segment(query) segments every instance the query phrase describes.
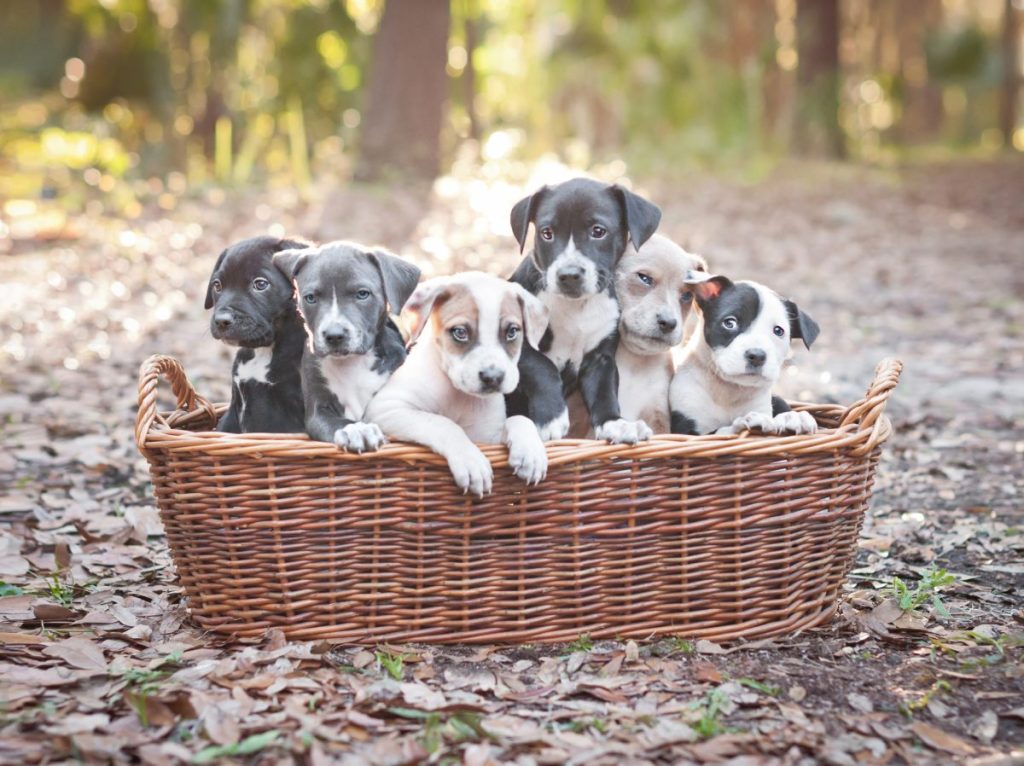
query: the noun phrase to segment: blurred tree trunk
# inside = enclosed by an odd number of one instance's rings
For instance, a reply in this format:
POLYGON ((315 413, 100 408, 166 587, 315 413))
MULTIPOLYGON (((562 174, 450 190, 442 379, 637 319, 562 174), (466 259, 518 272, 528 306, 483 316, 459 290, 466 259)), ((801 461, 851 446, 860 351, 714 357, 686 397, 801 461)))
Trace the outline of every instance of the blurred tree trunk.
POLYGON ((925 55, 925 46, 928 36, 941 26, 943 15, 943 0, 919 0, 914 4, 899 3, 894 6, 898 40, 901 115, 894 131, 897 140, 906 145, 917 142, 935 140, 939 138, 943 120, 943 110, 941 86, 929 79, 925 55))
POLYGON ((797 77, 797 108, 792 149, 799 154, 839 158, 845 156, 843 133, 839 121, 839 94, 840 84, 839 41, 840 25, 839 0, 798 0, 796 21, 798 62, 797 77))
POLYGON ((450 20, 449 0, 386 0, 380 27, 374 42, 373 59, 367 94, 367 104, 361 130, 361 154, 355 173, 357 180, 376 180, 390 176, 434 178, 440 168, 440 132, 447 91, 447 48, 450 20))
POLYGON ((476 107, 476 72, 474 64, 474 54, 479 43, 479 7, 476 0, 467 0, 464 23, 465 50, 467 55, 466 64, 462 74, 463 88, 463 99, 469 123, 469 137, 474 140, 479 140, 481 136, 478 113, 476 107))
POLYGON ((1018 97, 1020 81, 1019 51, 1019 20, 1014 0, 1005 0, 1004 11, 1003 42, 1003 87, 1000 108, 1000 126, 1006 148, 1012 148, 1018 117, 1018 97))

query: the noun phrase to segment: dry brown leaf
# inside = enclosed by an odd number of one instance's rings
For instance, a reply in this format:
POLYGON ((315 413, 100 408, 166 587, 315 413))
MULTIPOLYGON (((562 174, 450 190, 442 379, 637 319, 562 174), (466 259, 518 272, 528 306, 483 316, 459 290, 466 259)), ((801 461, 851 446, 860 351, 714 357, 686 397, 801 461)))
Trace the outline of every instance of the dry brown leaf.
POLYGON ((931 724, 922 721, 913 723, 910 728, 923 742, 933 748, 956 755, 969 755, 975 752, 975 748, 971 744, 964 740, 931 724))
POLYGON ((59 658, 72 667, 87 670, 104 671, 107 666, 103 651, 99 645, 85 637, 74 637, 49 645, 42 650, 44 654, 51 657, 59 658))

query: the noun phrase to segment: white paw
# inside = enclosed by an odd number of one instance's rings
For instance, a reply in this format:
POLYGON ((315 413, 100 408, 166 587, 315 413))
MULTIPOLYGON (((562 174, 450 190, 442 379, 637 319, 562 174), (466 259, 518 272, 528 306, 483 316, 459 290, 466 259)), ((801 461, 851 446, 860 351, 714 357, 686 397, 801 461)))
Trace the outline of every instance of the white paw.
POLYGON ((765 433, 775 433, 776 426, 771 415, 765 414, 760 412, 752 411, 741 417, 734 420, 731 426, 727 429, 719 429, 718 433, 730 433, 737 434, 745 430, 754 431, 759 431, 765 433))
POLYGON ((813 434, 817 432, 818 426, 814 418, 808 412, 802 411, 788 411, 777 415, 773 418, 775 433, 782 434, 791 434, 795 435, 804 434, 813 434))
POLYGON ((651 428, 642 420, 630 421, 623 419, 618 419, 605 422, 595 429, 595 438, 599 440, 606 440, 611 443, 618 443, 635 444, 641 441, 649 440, 653 435, 651 428))
POLYGON ((386 442, 386 438, 380 428, 375 423, 353 422, 340 429, 335 430, 334 443, 340 448, 352 452, 360 453, 368 451, 375 451, 386 442))
POLYGON ((491 463, 482 452, 474 445, 470 445, 467 449, 455 451, 446 458, 456 485, 465 492, 469 492, 480 497, 491 492, 493 479, 493 469, 491 463))
POLYGON ((538 484, 546 476, 548 465, 547 453, 536 427, 529 419, 521 416, 513 416, 506 420, 506 437, 505 442, 509 450, 509 464, 516 476, 529 485, 538 484))
POLYGON ((560 416, 544 425, 537 428, 542 441, 548 441, 561 439, 565 437, 569 430, 570 425, 568 409, 565 409, 560 416))

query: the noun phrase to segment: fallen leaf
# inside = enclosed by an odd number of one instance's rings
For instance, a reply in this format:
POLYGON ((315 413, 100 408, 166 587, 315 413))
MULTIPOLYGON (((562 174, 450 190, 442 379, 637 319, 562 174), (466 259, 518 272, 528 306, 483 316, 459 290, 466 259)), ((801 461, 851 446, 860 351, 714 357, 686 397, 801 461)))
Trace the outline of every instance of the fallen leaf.
POLYGON ((909 728, 926 744, 933 748, 956 755, 971 755, 976 749, 966 741, 931 724, 924 722, 916 722, 909 728))
POLYGON ((61 659, 68 665, 85 670, 105 670, 107 666, 102 649, 95 642, 83 637, 74 637, 49 645, 42 651, 45 655, 61 659))

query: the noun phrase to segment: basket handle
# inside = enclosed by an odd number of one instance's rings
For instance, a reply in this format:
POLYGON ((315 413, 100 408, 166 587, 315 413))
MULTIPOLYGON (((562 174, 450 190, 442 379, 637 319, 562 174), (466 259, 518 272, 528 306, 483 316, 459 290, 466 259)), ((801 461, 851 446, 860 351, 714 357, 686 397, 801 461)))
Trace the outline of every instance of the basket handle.
POLYGON ((875 370, 874 378, 864 397, 847 408, 840 421, 840 427, 856 423, 858 433, 873 430, 883 414, 887 402, 898 382, 903 368, 902 361, 889 357, 879 362, 875 370))
POLYGON ((153 355, 143 362, 139 372, 138 395, 138 410, 135 428, 135 440, 140 450, 144 450, 146 437, 154 422, 158 420, 162 421, 156 410, 156 396, 158 383, 161 377, 165 377, 170 383, 177 402, 177 409, 192 411, 199 409, 205 410, 213 421, 216 422, 216 412, 212 404, 197 393, 189 381, 181 363, 172 357, 161 355, 153 355))

